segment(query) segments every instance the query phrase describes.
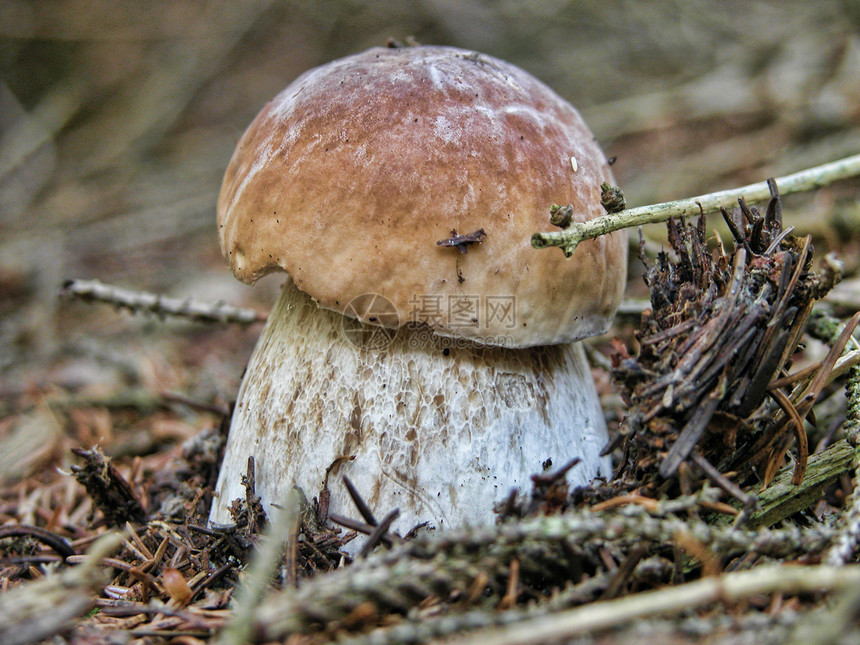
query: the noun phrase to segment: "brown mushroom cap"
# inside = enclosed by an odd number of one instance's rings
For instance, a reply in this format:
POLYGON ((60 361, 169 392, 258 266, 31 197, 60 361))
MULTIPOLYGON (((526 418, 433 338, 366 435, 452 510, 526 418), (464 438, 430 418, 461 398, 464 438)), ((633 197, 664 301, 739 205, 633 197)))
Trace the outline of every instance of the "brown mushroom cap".
POLYGON ((531 233, 546 228, 551 204, 572 204, 577 222, 602 215, 599 184, 614 180, 601 149, 575 109, 533 76, 501 60, 455 48, 426 46, 400 49, 377 48, 318 67, 300 76, 263 109, 243 135, 227 169, 217 204, 221 248, 237 278, 248 283, 281 268, 322 307, 356 316, 353 298, 376 293, 393 303, 401 323, 425 323, 440 335, 472 338, 512 347, 566 342, 605 331, 621 298, 626 274, 626 233, 620 232, 582 243, 569 261, 559 252, 531 248, 531 233), (484 229, 486 238, 468 247, 468 253, 436 244, 453 233, 467 234, 484 229))

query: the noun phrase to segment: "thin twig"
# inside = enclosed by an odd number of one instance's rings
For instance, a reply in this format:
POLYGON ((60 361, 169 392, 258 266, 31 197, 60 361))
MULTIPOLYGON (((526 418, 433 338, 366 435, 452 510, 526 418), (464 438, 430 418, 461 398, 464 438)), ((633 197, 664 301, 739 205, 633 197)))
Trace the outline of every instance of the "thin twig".
POLYGON ((798 449, 798 454, 794 474, 792 480, 793 484, 798 485, 802 482, 806 469, 808 457, 808 439, 802 418, 786 394, 781 389, 775 389, 769 392, 772 397, 778 404, 782 410, 788 417, 791 422, 793 428, 798 449))
MULTIPOLYGON (((366 523, 333 513, 329 513, 328 518, 331 522, 342 526, 350 530, 369 535, 373 534, 377 527, 366 523)), ((388 547, 392 546, 393 542, 391 538, 387 533, 383 533, 380 539, 383 544, 388 547)))
POLYGON ((247 324, 266 321, 266 315, 251 309, 237 307, 220 302, 207 303, 187 298, 183 299, 167 297, 142 291, 138 291, 105 284, 95 280, 67 280, 59 291, 61 296, 73 297, 86 301, 94 301, 108 303, 120 308, 125 308, 135 313, 148 312, 161 316, 168 315, 190 319, 197 322, 228 324, 232 323, 247 324))
POLYGON ((39 541, 53 549, 58 555, 64 559, 76 555, 75 549, 63 538, 45 529, 33 526, 20 524, 22 525, 12 525, 0 526, 0 539, 11 537, 30 537, 39 541))
POLYGON ((342 479, 347 490, 357 509, 367 524, 374 527, 378 525, 378 523, 373 513, 360 494, 348 476, 344 475, 342 479))
POLYGON ((756 497, 743 491, 739 486, 730 480, 716 468, 702 455, 696 451, 691 454, 692 461, 704 472, 704 474, 721 488, 734 497, 743 504, 746 509, 753 509, 756 504, 756 497))
MULTIPOLYGON (((860 350, 853 350, 853 351, 845 353, 838 359, 835 365, 828 375, 825 385, 828 385, 838 378, 844 375, 851 369, 860 365, 860 350)), ((771 382, 767 389, 782 388, 803 380, 812 375, 817 374, 822 367, 822 360, 816 363, 787 376, 771 382)))
POLYGON ((393 522, 399 517, 400 513, 399 509, 395 508, 389 514, 384 517, 382 521, 373 531, 370 535, 367 541, 360 551, 360 556, 366 556, 380 543, 393 522))
POLYGON ((656 591, 646 592, 532 619, 510 626, 481 631, 467 637, 448 641, 449 645, 475 645, 486 643, 497 645, 524 645, 567 640, 577 635, 602 629, 621 626, 639 618, 648 618, 661 614, 676 614, 681 611, 719 602, 744 600, 755 595, 776 592, 791 593, 828 591, 845 589, 860 584, 860 566, 831 567, 821 566, 770 566, 708 578, 656 591))
MULTIPOLYGON (((732 208, 742 196, 748 203, 770 199, 771 193, 767 182, 759 182, 742 187, 716 192, 691 198, 628 209, 598 217, 586 222, 572 224, 566 230, 554 232, 537 232, 532 237, 532 247, 539 249, 555 246, 561 247, 566 257, 570 257, 579 243, 584 240, 591 239, 622 229, 646 224, 664 222, 671 218, 688 217, 717 211, 721 208, 732 208)), ((860 154, 775 179, 782 197, 793 193, 809 191, 825 186, 840 180, 860 175, 860 154)))

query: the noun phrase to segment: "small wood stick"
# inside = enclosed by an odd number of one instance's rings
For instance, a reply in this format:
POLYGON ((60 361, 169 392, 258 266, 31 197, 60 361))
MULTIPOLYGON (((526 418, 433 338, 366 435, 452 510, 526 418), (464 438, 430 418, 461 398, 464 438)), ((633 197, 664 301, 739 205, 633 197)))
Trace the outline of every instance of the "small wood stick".
POLYGON ((396 508, 386 515, 380 523, 369 536, 367 541, 360 551, 360 556, 367 556, 380 542, 386 534, 392 523, 400 516, 400 510, 396 508))
POLYGON ((701 469, 703 473, 717 485, 732 496, 744 504, 745 508, 750 509, 754 508, 756 504, 756 498, 746 493, 736 484, 726 477, 703 456, 699 453, 695 451, 691 455, 692 461, 701 469))
POLYGON ((96 280, 67 280, 59 291, 61 296, 73 297, 86 301, 94 301, 108 303, 120 308, 125 308, 135 313, 148 312, 163 316, 168 315, 187 318, 199 322, 230 324, 230 323, 247 324, 266 321, 266 315, 251 309, 237 307, 220 302, 206 303, 191 299, 172 298, 146 292, 128 289, 102 283, 96 280))
POLYGON ((357 509, 367 524, 377 527, 378 523, 374 515, 354 485, 348 477, 345 474, 342 479, 347 490, 357 509))
MULTIPOLYGON (((759 182, 742 187, 711 193, 691 198, 628 209, 598 217, 584 223, 572 223, 567 230, 535 233, 532 237, 533 248, 540 249, 555 246, 561 247, 566 257, 570 257, 580 242, 629 227, 666 221, 671 218, 689 217, 717 211, 721 208, 733 208, 741 197, 750 202, 758 202, 772 197, 769 182, 759 182)), ((860 175, 860 154, 775 179, 782 197, 793 193, 809 191, 825 186, 840 180, 860 175)))
POLYGON ((544 615, 539 615, 514 624, 478 630, 446 641, 450 645, 478 645, 486 643, 497 645, 535 645, 546 642, 566 642, 579 635, 624 626, 636 620, 662 615, 676 615, 682 612, 718 602, 738 602, 756 595, 775 593, 795 594, 805 592, 839 591, 856 587, 860 582, 860 568, 855 565, 845 565, 841 567, 785 565, 781 566, 759 566, 752 570, 728 573, 662 589, 640 593, 544 615))

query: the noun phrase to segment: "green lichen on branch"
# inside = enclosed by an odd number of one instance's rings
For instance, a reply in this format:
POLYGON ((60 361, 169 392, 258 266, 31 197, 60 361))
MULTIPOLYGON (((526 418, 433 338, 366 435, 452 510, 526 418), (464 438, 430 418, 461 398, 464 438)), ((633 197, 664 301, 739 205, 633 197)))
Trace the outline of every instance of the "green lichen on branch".
MULTIPOLYGON (((429 534, 331 573, 305 582, 299 589, 279 592, 266 598, 257 611, 255 633, 260 640, 282 639, 291 634, 337 628, 363 610, 373 617, 395 614, 404 615, 430 597, 446 600, 468 591, 478 579, 483 581, 482 602, 494 605, 504 592, 511 573, 511 563, 516 559, 520 583, 526 588, 545 591, 570 583, 576 584, 607 570, 600 551, 621 555, 643 547, 650 554, 669 554, 681 533, 726 558, 751 552, 774 558, 819 553, 830 545, 833 531, 825 528, 747 531, 728 527, 715 527, 698 520, 683 520, 671 514, 652 515, 635 506, 608 512, 580 511, 488 527, 429 534)), ((679 509, 690 505, 682 503, 667 501, 661 508, 679 509)))
POLYGON ((471 631, 493 627, 502 628, 526 621, 551 615, 555 612, 583 605, 596 600, 604 593, 611 581, 613 575, 606 573, 591 577, 577 584, 572 585, 554 595, 548 600, 521 608, 514 608, 503 612, 490 610, 486 608, 469 610, 461 613, 449 613, 438 616, 421 616, 405 620, 385 630, 375 630, 369 633, 338 641, 340 645, 402 645, 406 643, 422 643, 442 638, 460 636, 471 631))
POLYGON ((860 482, 860 367, 854 367, 849 370, 846 386, 847 405, 846 418, 842 428, 847 438, 846 442, 852 448, 850 465, 854 472, 854 490, 846 505, 840 520, 840 532, 826 560, 829 564, 838 566, 850 561, 860 542, 860 491, 857 486, 860 482))
MULTIPOLYGON (((524 643, 569 642, 573 637, 613 627, 617 627, 638 620, 648 620, 657 615, 670 612, 677 613, 717 603, 736 604, 759 595, 778 593, 792 595, 824 591, 849 592, 860 584, 860 566, 836 567, 788 565, 762 567, 755 571, 732 572, 716 577, 706 577, 690 583, 642 593, 532 619, 511 627, 488 630, 448 641, 449 645, 481 645, 488 642, 497 645, 520 645, 524 643)), ((833 640, 804 640, 799 642, 829 643, 833 640)))
MULTIPOLYGON (((586 222, 571 224, 566 230, 555 232, 539 232, 532 235, 533 248, 540 249, 556 246, 561 247, 566 257, 570 257, 580 242, 626 228, 653 223, 665 222, 672 218, 684 218, 718 211, 722 208, 732 208, 741 197, 752 203, 767 200, 771 193, 768 182, 759 182, 739 188, 721 191, 692 198, 628 209, 598 217, 586 222)), ((856 155, 779 178, 775 180, 783 195, 813 190, 840 180, 860 175, 860 155, 856 155)))
POLYGON ((601 191, 601 204, 608 214, 620 212, 626 208, 626 200, 621 189, 618 187, 610 185, 608 182, 603 182, 600 187, 601 191))
POLYGON ((250 309, 240 308, 220 302, 211 303, 198 301, 190 298, 173 298, 141 291, 128 289, 102 283, 96 280, 86 280, 76 279, 66 281, 60 291, 60 296, 79 299, 88 302, 103 302, 136 313, 146 312, 161 316, 168 315, 205 323, 236 324, 246 325, 267 320, 265 315, 250 309))
POLYGON ((856 450, 846 440, 841 440, 820 453, 810 456, 804 481, 799 484, 792 483, 793 469, 788 467, 779 472, 767 488, 759 493, 758 508, 750 514, 747 524, 751 529, 761 526, 771 526, 812 505, 821 498, 822 489, 842 475, 852 470, 856 450))
POLYGON ((846 386, 846 395, 848 400, 848 404, 846 414, 846 420, 843 426, 846 435, 854 446, 860 445, 860 368, 855 367, 850 370, 846 386))

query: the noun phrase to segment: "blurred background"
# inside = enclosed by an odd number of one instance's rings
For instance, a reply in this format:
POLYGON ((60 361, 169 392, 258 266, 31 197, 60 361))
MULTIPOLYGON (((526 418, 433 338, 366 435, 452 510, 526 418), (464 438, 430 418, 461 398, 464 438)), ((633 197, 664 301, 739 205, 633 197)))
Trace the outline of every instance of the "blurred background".
MULTIPOLYGON (((0 4, 0 405, 6 414, 47 394, 105 396, 134 387, 181 392, 200 401, 222 403, 232 398, 260 326, 226 328, 132 314, 58 298, 58 288, 66 278, 93 278, 127 287, 267 309, 281 280, 271 276, 253 288, 236 283, 220 259, 213 208, 224 168, 241 133, 263 104, 307 68, 395 39, 470 48, 514 62, 546 82, 581 110, 608 155, 618 157, 613 170, 631 205, 683 197, 757 181, 860 152, 860 4, 855 0, 724 1, 596 2, 549 0, 233 1, 3 0, 0 4)), ((787 222, 815 236, 816 254, 831 248, 843 254, 849 278, 857 272, 860 182, 849 181, 818 193, 786 200, 787 222)), ((645 295, 632 262, 630 295, 645 295)), ((658 244, 663 226, 646 232, 658 244)))

